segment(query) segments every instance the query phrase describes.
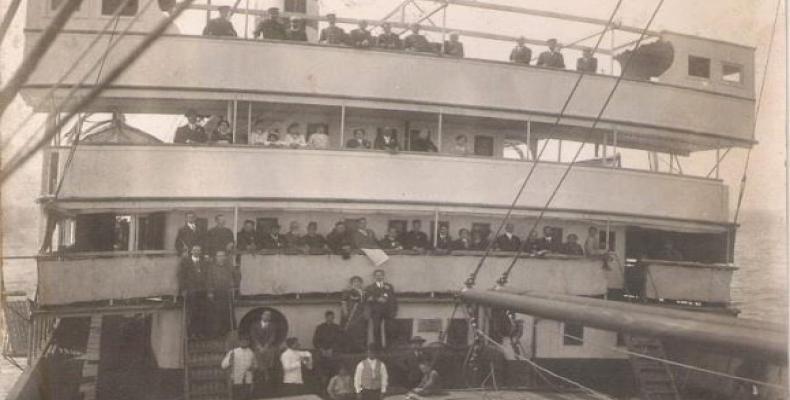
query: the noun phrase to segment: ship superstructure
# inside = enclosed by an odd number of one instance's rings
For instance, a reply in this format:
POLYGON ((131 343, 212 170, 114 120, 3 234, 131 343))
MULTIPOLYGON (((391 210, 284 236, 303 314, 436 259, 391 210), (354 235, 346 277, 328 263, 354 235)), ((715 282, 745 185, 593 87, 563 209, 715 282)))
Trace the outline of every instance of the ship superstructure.
MULTIPOLYGON (((403 233, 418 219, 434 246, 443 227, 455 238, 462 227, 479 236, 493 234, 506 214, 523 240, 540 214, 538 230, 564 242, 572 233, 583 243, 593 227, 605 257, 524 253, 493 251, 477 278, 478 286, 493 286, 513 261, 508 288, 621 301, 634 301, 729 314, 735 227, 730 221, 728 186, 718 178, 718 166, 728 149, 754 146, 754 48, 672 32, 651 32, 650 42, 671 48, 669 62, 660 72, 634 72, 624 79, 601 73, 586 74, 565 106, 580 73, 572 70, 519 65, 503 60, 468 59, 314 43, 322 16, 315 0, 265 4, 309 21, 309 42, 252 39, 249 35, 263 11, 239 6, 245 33, 236 38, 198 36, 170 29, 83 113, 171 116, 195 109, 210 125, 225 119, 233 134, 224 144, 175 144, 133 129, 120 119, 73 144, 79 126, 59 136, 45 151, 40 204, 48 222, 44 250, 38 260, 38 287, 30 350, 33 360, 57 346, 82 355, 62 362, 81 372, 62 379, 64 387, 104 399, 123 377, 118 367, 129 354, 139 354, 140 385, 157 375, 166 382, 157 396, 223 396, 223 386, 191 382, 196 370, 216 368, 214 352, 188 344, 177 276, 176 236, 188 210, 196 213, 200 227, 212 228, 215 216, 222 213, 235 233, 250 219, 261 236, 274 226, 315 222, 324 235, 338 222, 367 218, 367 226, 381 236, 393 227, 403 233), (250 143, 257 125, 284 132, 295 122, 307 137, 321 129, 329 135, 326 148, 262 146, 250 143), (361 129, 370 141, 387 128, 395 128, 400 146, 398 151, 348 149, 345 144, 361 129), (680 157, 716 150, 709 176, 683 175, 680 157), (563 178, 568 162, 563 146, 574 148, 583 141, 595 148, 595 156, 578 164, 563 178), (624 164, 620 152, 642 152, 651 161, 645 170, 624 164), (413 146, 426 130, 438 152, 414 151, 413 146), (527 172, 537 162, 525 192, 511 205, 527 172), (547 140, 557 154, 535 159, 547 140), (130 335, 137 337, 118 349, 110 345, 130 335), (72 342, 52 344, 53 330, 72 342), (618 86, 600 118, 599 113, 613 87, 618 86), (464 136, 467 150, 459 155, 458 139, 464 136)), ((231 315, 241 333, 265 310, 274 312, 288 335, 309 346, 326 310, 340 311, 340 295, 353 275, 369 283, 375 266, 367 256, 293 251, 236 251, 240 281, 231 315)), ((461 364, 476 335, 453 297, 486 252, 478 250, 428 251, 387 250, 389 260, 381 265, 398 294, 399 310, 387 332, 388 348, 396 349, 415 336, 450 347, 461 364)), ((51 88, 112 15, 119 1, 86 0, 56 39, 44 61, 22 90, 26 102, 55 119, 71 88, 82 83, 73 99, 92 87, 78 80, 98 60, 109 69, 163 17, 167 2, 131 1, 119 18, 118 31, 135 22, 110 53, 101 45, 90 50, 54 92, 51 88)), ((600 383, 632 387, 627 354, 606 348, 628 347, 623 334, 519 314, 518 356, 600 383)), ((28 2, 25 44, 34 44, 61 1, 28 2)), ((477 318, 488 333, 504 341, 501 310, 482 307, 477 318)), ((446 361, 447 375, 469 383, 469 372, 446 361)), ((527 372, 500 384, 522 385, 527 372)), ((615 56, 617 49, 601 49, 601 54, 615 56)), ((212 4, 194 6, 214 11, 212 4)), ((636 60, 651 65, 650 56, 636 60)))

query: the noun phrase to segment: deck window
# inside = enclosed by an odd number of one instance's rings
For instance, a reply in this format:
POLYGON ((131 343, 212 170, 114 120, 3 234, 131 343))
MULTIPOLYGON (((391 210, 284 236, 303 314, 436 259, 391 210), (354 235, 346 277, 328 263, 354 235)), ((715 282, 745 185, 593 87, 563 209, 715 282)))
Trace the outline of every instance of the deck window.
POLYGON ((506 159, 527 160, 528 158, 529 148, 526 142, 522 140, 516 139, 508 138, 504 140, 502 157, 506 159))
POLYGON ((742 66, 733 64, 724 63, 722 66, 722 80, 726 82, 735 83, 742 83, 743 75, 743 70, 742 66))
POLYGON ((469 336, 469 322, 465 319, 449 319, 446 335, 447 344, 454 346, 465 346, 468 344, 469 336))
POLYGON ((406 233, 408 230, 408 225, 407 220, 389 220, 388 223, 388 230, 392 228, 394 228, 401 234, 406 233))
MULTIPOLYGON (((101 10, 103 15, 114 15, 118 9, 123 4, 125 0, 102 0, 102 6, 101 10)), ((120 13, 121 16, 133 16, 137 14, 139 6, 139 0, 130 0, 123 9, 120 13)))
POLYGON ((417 319, 417 333, 437 333, 441 332, 442 328, 442 320, 437 318, 433 318, 429 319, 417 319))
POLYGON ((493 137, 489 136, 480 135, 476 135, 474 139, 474 154, 480 156, 494 156, 494 141, 493 137))
POLYGON ((306 13, 307 9, 306 0, 285 0, 284 7, 284 12, 302 13, 306 13))
POLYGON ((157 213, 139 217, 138 220, 137 241, 139 250, 165 250, 165 242, 164 238, 166 217, 164 213, 157 213))
POLYGON ((709 58, 694 56, 688 56, 688 72, 689 76, 704 78, 710 78, 710 67, 711 61, 709 58))
POLYGON ((567 322, 563 324, 563 345, 568 346, 583 346, 584 328, 582 324, 575 322, 567 322))
POLYGON ((100 214, 88 214, 78 215, 76 219, 75 238, 75 247, 77 251, 128 251, 131 223, 132 217, 128 215, 120 215, 109 213, 102 213, 100 214))

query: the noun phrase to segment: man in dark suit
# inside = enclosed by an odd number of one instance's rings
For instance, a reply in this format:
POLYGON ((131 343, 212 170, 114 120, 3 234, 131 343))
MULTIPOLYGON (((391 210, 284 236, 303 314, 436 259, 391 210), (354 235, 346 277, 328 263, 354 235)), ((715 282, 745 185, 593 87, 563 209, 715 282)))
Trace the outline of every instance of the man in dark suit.
POLYGON ((342 221, 338 221, 332 231, 327 236, 327 244, 329 248, 334 254, 341 255, 345 259, 350 258, 350 251, 352 246, 349 233, 347 229, 346 224, 342 221))
POLYGON ((371 145, 370 141, 366 139, 366 133, 364 129, 360 128, 353 129, 353 138, 349 139, 346 143, 346 148, 355 148, 370 149, 371 145))
POLYGON ((179 255, 185 255, 189 252, 193 245, 202 245, 205 235, 196 223, 197 219, 196 214, 192 211, 188 211, 185 215, 186 220, 185 225, 179 229, 176 237, 174 246, 179 255))
POLYGON ((525 46, 526 39, 523 36, 518 38, 516 45, 511 52, 510 57, 510 61, 519 64, 528 65, 531 63, 532 53, 531 49, 525 46))
POLYGON ((453 241, 449 233, 449 229, 445 226, 440 226, 438 233, 438 235, 436 239, 435 248, 441 250, 451 250, 453 241))
POLYGON ((198 114, 194 109, 190 109, 185 113, 188 123, 185 125, 177 128, 174 138, 174 143, 192 144, 199 143, 205 143, 208 141, 208 137, 203 127, 198 124, 198 114))
POLYGON ((518 251, 521 245, 521 239, 513 233, 514 229, 514 224, 508 223, 505 227, 505 233, 496 238, 495 245, 495 249, 502 251, 518 251))
POLYGON ((398 231, 396 227, 389 227, 388 232, 379 242, 380 247, 385 250, 402 250, 403 248, 401 244, 398 239, 398 231))
POLYGON ((397 313, 397 301, 394 288, 390 283, 386 282, 386 276, 384 270, 378 269, 373 273, 374 282, 366 288, 367 299, 373 337, 371 342, 378 348, 383 348, 386 341, 383 335, 386 330, 387 321, 394 318, 397 313))
POLYGON ((219 251, 228 252, 232 250, 234 244, 233 231, 225 226, 226 222, 224 217, 221 213, 215 216, 215 226, 207 231, 205 243, 208 255, 213 256, 219 251))
POLYGON ((547 41, 547 44, 549 49, 540 54, 537 63, 538 66, 553 68, 565 68, 564 57, 560 52, 557 40, 552 38, 547 41))
POLYGON ((281 228, 277 223, 271 226, 269 233, 264 235, 261 239, 261 249, 277 250, 281 249, 285 247, 285 242, 279 233, 281 228))
POLYGON ((358 24, 358 28, 351 31, 349 37, 349 44, 354 47, 361 48, 367 48, 371 47, 374 43, 373 37, 368 29, 368 24, 366 20, 361 20, 358 24))
POLYGON ((334 45, 340 45, 345 44, 346 40, 346 35, 345 31, 341 28, 336 26, 336 15, 331 13, 326 15, 329 26, 321 30, 319 38, 319 43, 324 43, 334 45))
POLYGON ((458 232, 459 237, 454 241, 452 246, 452 250, 471 250, 471 243, 469 230, 465 228, 461 228, 458 232))
POLYGON ((581 71, 587 73, 597 73, 598 60, 594 57, 590 48, 585 48, 583 51, 583 56, 577 60, 576 70, 581 71))
POLYGON ((279 10, 277 7, 272 7, 268 9, 268 17, 259 23, 253 34, 253 38, 257 38, 260 36, 264 39, 283 40, 287 40, 286 28, 280 19, 279 10))
POLYGON ((258 246, 258 242, 256 233, 255 228, 255 222, 251 220, 246 220, 243 225, 242 230, 238 232, 236 238, 237 248, 241 251, 253 251, 257 250, 258 246))
POLYGON ((286 234, 282 235, 282 240, 285 248, 292 249, 298 248, 301 244, 300 226, 297 221, 291 221, 289 226, 289 230, 286 234))
POLYGON ((399 146, 397 136, 397 129, 390 127, 386 127, 382 129, 382 133, 377 136, 374 142, 374 149, 381 150, 387 150, 391 152, 396 152, 399 150, 399 146))
POLYGON ((229 20, 230 16, 231 7, 227 6, 220 6, 218 10, 220 17, 209 20, 203 31, 203 36, 227 36, 236 37, 238 36, 233 25, 229 20))
POLYGON ((404 234, 401 243, 405 250, 416 250, 420 251, 428 249, 432 247, 429 241, 427 234, 421 231, 421 221, 416 219, 412 221, 412 230, 404 234))
POLYGON ((402 46, 400 36, 392 32, 390 23, 384 22, 381 26, 383 32, 377 38, 376 47, 384 49, 393 50, 400 50, 402 46))
POLYGON ((431 46, 429 42, 425 36, 420 33, 420 25, 416 23, 413 23, 410 28, 412 33, 405 38, 403 43, 405 51, 420 52, 431 52, 431 46))
POLYGON ((367 228, 366 222, 366 218, 359 218, 357 221, 357 229, 351 233, 351 241, 354 247, 358 249, 376 249, 380 248, 375 234, 372 230, 367 228))
POLYGON ((327 241, 322 235, 317 233, 318 228, 316 222, 312 221, 307 224, 307 233, 301 237, 300 241, 299 246, 304 248, 308 251, 317 252, 325 251, 327 248, 327 241))
POLYGON ((183 296, 186 303, 187 310, 188 331, 190 337, 204 337, 207 333, 207 319, 209 303, 207 292, 208 276, 210 267, 207 261, 203 258, 201 245, 196 244, 189 247, 190 254, 182 258, 179 264, 178 274, 179 292, 183 296))

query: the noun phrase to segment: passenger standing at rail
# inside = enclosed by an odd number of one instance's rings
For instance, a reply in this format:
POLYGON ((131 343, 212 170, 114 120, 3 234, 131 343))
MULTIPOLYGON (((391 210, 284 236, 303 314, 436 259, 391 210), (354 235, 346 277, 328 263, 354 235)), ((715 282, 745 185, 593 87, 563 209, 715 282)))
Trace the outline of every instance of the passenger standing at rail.
POLYGON ((452 32, 449 36, 449 40, 444 42, 444 54, 451 57, 462 58, 464 57, 464 50, 463 43, 459 39, 459 32, 452 32))
POLYGON ((300 224, 296 221, 291 221, 289 226, 289 230, 286 234, 282 235, 282 240, 285 248, 291 249, 295 249, 301 245, 300 224))
POLYGON ((438 152, 438 149, 431 139, 431 130, 427 129, 421 129, 418 134, 418 136, 412 139, 410 149, 411 151, 422 152, 438 152))
POLYGON ((302 148, 307 146, 304 132, 300 129, 301 125, 297 122, 293 122, 287 126, 285 137, 284 135, 281 145, 285 147, 294 148, 302 148))
POLYGON ((357 229, 351 233, 351 241, 354 248, 361 249, 376 249, 380 248, 375 234, 372 230, 367 228, 367 221, 365 217, 357 219, 357 229))
POLYGON ((231 7, 227 6, 218 6, 219 17, 209 20, 204 29, 202 34, 205 36, 223 36, 238 37, 237 33, 233 25, 230 20, 231 7))
POLYGON ((582 256, 584 253, 582 246, 578 242, 578 236, 575 234, 568 234, 566 241, 563 245, 562 249, 562 253, 566 255, 582 256))
POLYGON ((266 249, 273 250, 277 250, 281 249, 285 247, 285 243, 280 233, 281 227, 277 224, 273 224, 270 228, 270 232, 264 236, 261 240, 261 248, 266 249))
POLYGON ((392 32, 391 24, 388 22, 384 22, 381 26, 383 31, 378 37, 376 43, 376 47, 389 50, 400 50, 402 46, 400 37, 396 33, 392 32))
POLYGON ((401 244, 398 239, 398 231, 396 227, 390 227, 387 233, 379 242, 380 247, 385 250, 402 250, 403 248, 401 244))
POLYGON ((304 247, 307 251, 312 252, 324 252, 327 248, 327 241, 322 235, 317 233, 318 228, 316 222, 312 221, 307 224, 307 233, 301 239, 299 243, 299 247, 304 247))
POLYGON ((213 338, 224 337, 231 329, 232 292, 234 285, 235 277, 233 264, 225 251, 217 251, 215 257, 215 261, 209 264, 207 276, 207 290, 208 306, 206 320, 206 330, 208 338, 213 338))
POLYGON ((577 59, 576 70, 579 71, 589 73, 596 73, 597 71, 598 62, 597 58, 593 57, 592 49, 586 47, 583 51, 583 56, 577 59))
POLYGON ((451 250, 453 241, 449 233, 447 226, 440 226, 436 240, 435 248, 438 250, 451 250))
POLYGON ((232 251, 234 246, 233 231, 225 226, 226 222, 223 214, 219 214, 215 216, 215 226, 207 231, 205 243, 206 242, 207 251, 210 256, 214 256, 219 251, 232 251))
POLYGON ((541 52, 536 65, 546 67, 553 68, 565 68, 564 57, 560 52, 559 47, 557 40, 552 38, 547 41, 548 51, 541 52))
POLYGON ((495 246, 497 250, 504 251, 518 251, 521 245, 521 241, 519 237, 514 234, 514 226, 511 222, 505 225, 505 232, 496 239, 495 246))
POLYGON ((308 40, 306 33, 305 28, 304 20, 297 17, 291 19, 290 23, 286 32, 286 36, 287 40, 294 41, 307 42, 308 40))
POLYGON ((397 301, 394 288, 391 284, 386 281, 386 275, 383 270, 379 269, 373 272, 374 282, 365 289, 372 328, 369 328, 369 333, 372 333, 372 338, 369 342, 376 346, 376 348, 383 348, 386 344, 386 331, 388 323, 397 315, 397 301))
POLYGON ((262 37, 263 39, 284 40, 287 38, 286 33, 286 28, 280 20, 279 9, 276 7, 272 7, 268 9, 267 18, 260 22, 253 33, 254 38, 262 37))
POLYGON ((470 250, 471 246, 469 230, 465 228, 461 228, 458 232, 458 238, 453 243, 452 250, 470 250))
POLYGON ((349 233, 345 224, 343 221, 338 221, 332 231, 327 236, 327 245, 334 254, 341 255, 345 259, 350 258, 350 253, 352 245, 349 233))
POLYGON ((391 152, 396 152, 399 150, 399 146, 397 136, 397 129, 390 127, 384 127, 382 131, 376 138, 374 142, 374 149, 381 150, 387 150, 391 152))
POLYGON ((257 250, 258 244, 257 235, 255 229, 255 222, 251 220, 245 220, 243 226, 242 230, 237 233, 237 248, 241 251, 253 251, 257 250))
POLYGON ((207 135, 203 127, 198 124, 198 114, 194 109, 190 109, 184 114, 187 119, 187 124, 178 128, 175 133, 173 143, 189 144, 199 144, 206 143, 208 139, 207 135))
POLYGON ((509 57, 510 61, 519 64, 528 65, 531 63, 532 55, 532 50, 525 46, 526 39, 522 36, 517 39, 517 44, 512 50, 509 57))
POLYGON ((607 252, 603 249, 602 249, 600 245, 600 241, 598 229, 594 227, 590 227, 588 230, 588 236, 585 241, 584 246, 584 252, 587 257, 596 258, 601 256, 607 252))
POLYGON ((371 47, 374 43, 373 37, 368 29, 368 23, 365 19, 358 22, 358 28, 351 31, 349 37, 348 41, 351 46, 359 48, 367 48, 371 47))
POLYGON ((326 16, 329 26, 321 30, 319 38, 319 43, 323 43, 333 45, 344 45, 347 39, 345 31, 341 28, 336 26, 336 16, 334 13, 326 14, 326 16))
POLYGON ((353 129, 353 138, 349 139, 346 143, 346 148, 351 148, 370 149, 371 145, 370 141, 366 137, 366 133, 364 129, 360 128, 353 129))
POLYGON ((201 228, 197 224, 197 215, 192 211, 185 212, 185 225, 180 228, 177 233, 174 246, 179 255, 184 255, 191 250, 193 245, 202 245, 205 238, 205 234, 201 228))
POLYGON ((412 33, 405 38, 403 43, 404 45, 404 50, 414 52, 430 52, 430 44, 424 35, 420 34, 420 25, 417 23, 413 23, 410 28, 412 33))
POLYGON ((349 287, 342 293, 341 308, 341 326, 347 336, 344 351, 352 353, 361 353, 366 348, 367 340, 368 322, 366 304, 367 300, 365 291, 363 287, 363 279, 358 276, 354 276, 349 279, 349 287))
POLYGON ((207 260, 203 256, 201 245, 196 244, 190 247, 190 254, 182 258, 179 264, 178 273, 179 291, 186 305, 187 330, 190 338, 202 338, 208 336, 207 324, 208 306, 207 279, 210 267, 207 260))
POLYGON ((412 221, 412 230, 404 234, 401 243, 406 250, 412 250, 423 251, 431 248, 432 247, 426 233, 421 231, 421 221, 417 219, 412 221))

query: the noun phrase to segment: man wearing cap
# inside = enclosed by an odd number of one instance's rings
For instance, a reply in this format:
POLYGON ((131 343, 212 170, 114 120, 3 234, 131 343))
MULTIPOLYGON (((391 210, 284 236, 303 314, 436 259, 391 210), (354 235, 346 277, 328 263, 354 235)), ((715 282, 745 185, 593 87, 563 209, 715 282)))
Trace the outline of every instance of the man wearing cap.
POLYGON ((577 59, 576 71, 579 71, 589 73, 596 73, 597 71, 598 62, 597 58, 593 56, 592 49, 586 47, 583 51, 583 56, 577 59))
POLYGON ((252 37, 257 38, 260 36, 264 39, 281 40, 285 40, 287 37, 286 32, 286 28, 280 20, 279 11, 277 7, 268 8, 268 17, 259 23, 254 32, 252 37))
POLYGON ((451 57, 462 58, 464 57, 464 50, 463 43, 459 39, 459 32, 452 32, 449 36, 449 40, 444 42, 444 54, 451 57))
POLYGON ((420 25, 416 23, 413 23, 410 28, 412 33, 404 39, 404 48, 406 51, 419 52, 429 52, 431 46, 427 39, 424 35, 420 34, 420 25))
POLYGON ((177 129, 174 136, 174 143, 192 144, 195 143, 205 143, 209 140, 203 127, 197 124, 199 114, 193 109, 189 109, 184 116, 187 118, 187 124, 178 128, 177 129))
POLYGON ((564 57, 560 52, 557 40, 552 38, 547 41, 548 51, 541 52, 536 65, 546 67, 553 68, 565 68, 564 57))
POLYGON ((331 13, 326 15, 329 26, 321 30, 319 38, 319 43, 324 43, 334 45, 341 45, 345 44, 346 40, 346 35, 345 31, 341 28, 336 26, 336 18, 335 14, 331 13))
POLYGON ((349 37, 349 44, 354 47, 361 48, 370 48, 373 44, 373 37, 368 29, 368 24, 366 20, 361 20, 358 24, 358 28, 351 31, 349 37))
POLYGON ((180 255, 184 255, 191 250, 193 245, 202 245, 205 238, 205 234, 201 228, 197 224, 197 217, 194 211, 187 211, 185 214, 185 224, 178 230, 175 241, 174 247, 180 255))
POLYGON ((218 11, 220 16, 216 18, 209 20, 204 29, 202 34, 205 36, 227 36, 238 37, 237 33, 233 25, 229 20, 230 16, 231 7, 227 6, 219 6, 218 11))
POLYGON ((388 384, 388 373, 386 365, 378 358, 378 348, 374 346, 369 346, 367 353, 367 358, 359 362, 356 368, 354 376, 354 388, 359 397, 359 400, 381 400, 387 390, 388 384))
POLYGON ((384 22, 381 26, 383 32, 377 38, 376 47, 384 49, 393 50, 400 50, 402 45, 400 37, 396 33, 392 32, 391 25, 389 22, 384 22))
POLYGON ((526 39, 522 36, 517 39, 517 44, 512 50, 510 54, 510 61, 519 64, 528 65, 531 63, 532 55, 532 50, 525 46, 526 39))

